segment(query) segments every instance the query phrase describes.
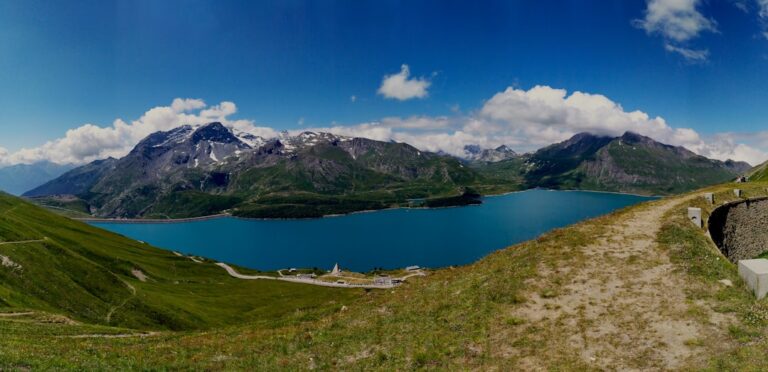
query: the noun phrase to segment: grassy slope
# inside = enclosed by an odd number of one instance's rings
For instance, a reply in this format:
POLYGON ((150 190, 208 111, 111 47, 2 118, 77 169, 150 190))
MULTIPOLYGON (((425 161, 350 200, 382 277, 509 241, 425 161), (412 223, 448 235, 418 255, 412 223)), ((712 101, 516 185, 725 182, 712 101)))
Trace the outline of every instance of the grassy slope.
MULTIPOLYGON (((107 339, 103 338, 65 339, 54 335, 117 331, 89 329, 85 326, 46 325, 40 322, 11 322, 0 317, 0 332, 9 336, 0 338, 0 366, 18 367, 147 368, 156 367, 212 369, 303 369, 314 367, 323 369, 498 368, 505 369, 531 367, 530 360, 540 360, 548 369, 590 369, 577 350, 568 346, 558 327, 542 328, 514 315, 516 310, 529 300, 525 294, 536 280, 546 279, 544 286, 534 287, 540 298, 558 298, 560 288, 570 280, 567 268, 586 259, 580 250, 606 231, 606 226, 621 222, 629 212, 648 206, 637 206, 567 228, 548 233, 537 239, 494 253, 472 265, 442 270, 391 292, 375 292, 349 304, 349 308, 317 318, 293 317, 278 324, 256 323, 204 332, 165 333, 149 338, 107 339)), ((695 228, 685 218, 685 208, 692 204, 704 208, 706 216, 711 208, 699 198, 679 204, 664 217, 664 224, 657 237, 659 244, 669 255, 674 266, 687 280, 684 288, 688 309, 683 319, 709 328, 716 337, 692 340, 685 345, 701 355, 690 361, 691 368, 764 370, 768 365, 768 301, 754 301, 738 278, 734 265, 723 258, 701 230, 695 228), (712 329, 711 318, 703 311, 705 307, 733 322, 724 329, 712 329), (726 288, 719 281, 729 278, 736 286, 726 288)), ((718 203, 732 199, 731 184, 706 189, 715 192, 718 203)), ((765 184, 740 184, 747 196, 765 195, 765 184)))
POLYGON ((116 325, 140 329, 199 329, 253 320, 275 321, 298 310, 313 312, 333 309, 361 295, 360 291, 343 291, 278 282, 244 281, 231 278, 220 268, 209 263, 200 264, 139 242, 59 216, 16 198, 0 193, 0 241, 10 242, 41 239, 35 242, 0 245, 0 253, 23 267, 16 270, 0 267, 0 307, 30 309, 61 313, 73 319, 87 323, 116 325), (145 282, 138 280, 132 273, 136 268, 150 278, 145 282))
MULTIPOLYGON (((516 318, 507 315, 507 310, 526 300, 520 294, 527 279, 533 276, 538 262, 558 262, 564 258, 560 246, 565 245, 578 246, 586 244, 602 224, 598 223, 565 230, 557 230, 537 240, 495 253, 473 265, 439 271, 432 276, 386 293, 374 292, 359 302, 351 303, 347 311, 340 311, 320 319, 307 322, 288 322, 281 328, 263 327, 255 324, 203 333, 169 333, 147 339, 107 339, 67 340, 51 337, 40 343, 25 343, 26 336, 15 332, 11 341, 0 341, 0 358, 6 365, 102 367, 108 366, 137 368, 164 365, 171 367, 273 369, 290 366, 301 369, 312 366, 326 368, 349 366, 381 368, 403 366, 419 367, 480 366, 499 359, 489 360, 482 351, 492 347, 493 336, 498 328, 516 327, 516 318), (14 351, 13 345, 25 344, 24 352, 14 351), (71 342, 76 342, 79 346, 71 349, 71 342), (56 355, 50 359, 41 355, 56 355)), ((519 347, 532 354, 540 341, 524 335, 512 341, 519 347)), ((553 358, 553 363, 565 366, 581 365, 570 354, 553 358)))
POLYGON ((755 181, 768 181, 768 162, 766 162, 756 166, 748 172, 750 180, 755 181))
MULTIPOLYGON (((700 198, 677 208, 666 216, 666 223, 659 235, 659 242, 668 249, 671 257, 678 269, 686 274, 690 282, 687 292, 689 300, 696 305, 691 308, 695 312, 704 304, 732 318, 732 324, 721 330, 723 338, 698 340, 695 345, 710 355, 703 367, 709 370, 752 370, 756 371, 768 369, 768 356, 765 352, 768 347, 768 298, 757 302, 738 276, 736 265, 725 259, 710 239, 686 219, 686 207, 693 206, 702 208, 705 222, 714 207, 723 203, 735 200, 732 190, 735 186, 743 190, 743 198, 766 196, 766 182, 751 182, 744 184, 728 184, 700 190, 715 193, 715 206, 710 205, 700 198), (721 279, 731 280, 735 284, 732 288, 720 284, 721 279)), ((708 322, 708 319, 698 319, 702 322, 708 322)))

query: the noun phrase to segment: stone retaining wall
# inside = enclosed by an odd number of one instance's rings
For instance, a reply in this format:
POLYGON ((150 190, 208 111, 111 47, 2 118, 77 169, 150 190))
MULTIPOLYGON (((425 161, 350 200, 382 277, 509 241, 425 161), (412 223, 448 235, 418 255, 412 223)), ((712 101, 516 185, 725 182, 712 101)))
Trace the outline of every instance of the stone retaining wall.
POLYGON ((725 204, 712 211, 708 221, 708 228, 712 239, 725 256, 733 262, 745 259, 751 259, 768 250, 768 198, 760 198, 737 201, 725 204))

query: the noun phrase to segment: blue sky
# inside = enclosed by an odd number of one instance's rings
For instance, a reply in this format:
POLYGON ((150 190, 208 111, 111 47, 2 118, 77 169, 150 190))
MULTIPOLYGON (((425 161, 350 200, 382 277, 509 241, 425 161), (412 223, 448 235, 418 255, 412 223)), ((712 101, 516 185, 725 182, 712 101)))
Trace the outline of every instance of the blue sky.
MULTIPOLYGON (((729 133, 729 140, 744 141, 763 149, 748 133, 762 132, 768 111, 768 40, 762 35, 764 24, 759 15, 760 1, 714 0, 655 0, 687 3, 712 26, 700 28, 680 39, 661 30, 645 29, 639 23, 648 13, 648 2, 623 0, 523 1, 267 1, 10 1, 0 2, 0 146, 9 153, 60 138, 67 130, 89 123, 107 127, 117 118, 134 121, 152 107, 169 105, 174 98, 199 98, 212 105, 227 100, 237 104, 237 113, 230 117, 252 120, 255 124, 278 129, 322 128, 417 116, 465 121, 477 114, 494 95, 510 87, 526 91, 538 85, 602 95, 629 111, 640 110, 653 117, 660 116, 673 128, 692 128, 704 139, 729 133), (429 83, 425 97, 399 100, 377 93, 385 76, 398 73, 404 63, 410 67, 410 78, 421 78, 429 83), (706 58, 687 58, 665 46, 706 52, 706 58)), ((518 145, 525 148, 526 136, 521 136, 518 145)))

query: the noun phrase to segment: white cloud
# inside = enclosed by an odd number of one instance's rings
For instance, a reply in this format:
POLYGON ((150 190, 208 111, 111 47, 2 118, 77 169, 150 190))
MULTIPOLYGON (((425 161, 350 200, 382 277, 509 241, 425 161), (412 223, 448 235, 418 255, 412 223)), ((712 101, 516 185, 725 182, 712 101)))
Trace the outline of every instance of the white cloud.
POLYGON ((660 34, 665 38, 679 43, 686 42, 698 36, 703 31, 717 32, 715 21, 704 16, 697 8, 701 1, 699 0, 648 0, 645 18, 635 21, 635 24, 650 34, 660 34))
POLYGON ((393 117, 388 117, 381 119, 380 124, 386 127, 395 128, 421 130, 432 130, 449 128, 451 124, 451 119, 445 116, 434 117, 428 116, 412 116, 407 118, 393 117))
POLYGON ((0 147, 0 167, 1 167, 9 165, 11 164, 7 163, 9 161, 8 154, 8 150, 2 147, 0 147))
POLYGON ((647 0, 647 6, 644 18, 635 20, 633 24, 651 35, 661 35, 665 41, 665 50, 679 54, 690 61, 705 61, 709 55, 707 50, 691 48, 686 45, 704 32, 718 32, 716 22, 712 19, 705 17, 698 8, 702 0, 647 0))
MULTIPOLYGON (((749 13, 749 9, 748 0, 732 0, 732 4, 738 9, 745 13, 749 13)), ((757 0, 760 1, 762 0, 757 0)))
POLYGON ((404 118, 389 117, 376 122, 347 126, 337 126, 312 129, 318 131, 327 131, 341 135, 365 137, 380 140, 392 140, 409 143, 423 150, 461 155, 466 144, 476 144, 488 149, 504 144, 520 152, 532 151, 547 145, 567 139, 579 132, 588 132, 599 135, 618 136, 629 130, 668 144, 683 146, 704 156, 724 160, 730 159, 747 161, 756 164, 768 158, 768 154, 744 143, 737 143, 737 138, 724 136, 703 139, 694 129, 670 127, 662 117, 653 117, 639 110, 627 111, 622 106, 603 95, 578 92, 569 93, 565 90, 544 86, 537 86, 527 90, 518 89, 511 87, 494 95, 477 111, 469 116, 441 117, 415 116, 404 118))
MULTIPOLYGON (((335 125, 327 127, 295 130, 294 134, 303 130, 325 131, 348 136, 364 137, 384 141, 406 142, 423 150, 461 155, 465 145, 476 144, 487 149, 505 144, 519 152, 532 151, 547 145, 564 140, 580 132, 588 132, 600 135, 618 136, 627 131, 633 131, 665 143, 682 146, 701 155, 722 160, 730 159, 746 161, 754 165, 768 159, 768 131, 748 134, 725 133, 704 137, 691 128, 673 128, 662 118, 637 110, 627 111, 618 103, 603 95, 576 91, 572 92, 547 86, 536 86, 527 90, 511 87, 492 96, 478 109, 466 115, 455 113, 450 116, 433 116, 387 117, 377 121, 351 125, 335 125)), ((60 163, 73 163, 80 164, 109 156, 120 157, 126 154, 142 139, 153 132, 171 129, 184 124, 198 125, 218 120, 231 128, 267 138, 278 137, 278 131, 269 127, 256 126, 252 120, 233 120, 229 117, 237 113, 237 106, 230 101, 207 107, 201 100, 175 100, 171 105, 152 108, 139 118, 129 123, 118 118, 111 126, 103 127, 89 123, 68 131, 64 136, 35 148, 20 150, 12 153, 0 148, 0 165, 31 163, 44 160, 60 163)))
MULTIPOLYGON (((494 135, 500 134, 523 139, 530 143, 541 145, 565 139, 578 132, 586 132, 614 136, 620 135, 627 131, 632 131, 647 136, 664 143, 681 146, 702 155, 722 160, 731 159, 745 161, 756 164, 768 158, 768 154, 745 144, 726 140, 722 137, 714 138, 710 141, 701 137, 695 130, 688 128, 672 128, 662 117, 653 117, 642 111, 627 111, 619 104, 602 95, 585 93, 576 91, 569 95, 565 90, 542 86, 537 86, 527 91, 511 88, 494 96, 484 105, 480 112, 481 116, 498 122, 494 135)), ((489 125, 475 125, 481 133, 489 125)))
POLYGON ((709 51, 705 49, 693 49, 682 47, 675 46, 671 44, 665 44, 665 48, 667 51, 677 53, 681 55, 689 61, 694 62, 702 62, 707 60, 709 56, 709 51))
MULTIPOLYGON (((576 91, 569 95, 567 91, 546 86, 537 86, 527 90, 517 89, 511 87, 493 96, 480 110, 480 119, 494 122, 498 130, 525 137, 534 144, 544 144, 565 139, 578 132, 588 132, 600 135, 619 135, 629 130, 654 137, 662 141, 668 141, 676 136, 675 131, 660 117, 651 118, 648 114, 640 111, 627 112, 621 106, 603 95, 580 92, 576 91)), ((475 130, 482 130, 488 126, 474 124, 475 130)))
POLYGON ((763 28, 762 36, 768 39, 768 0, 755 0, 758 8, 758 15, 763 28))
POLYGON ((215 121, 219 121, 231 128, 265 137, 273 137, 277 135, 276 131, 270 128, 258 127, 250 120, 231 120, 227 118, 237 112, 236 104, 229 102, 222 102, 218 105, 209 107, 200 99, 180 99, 176 98, 169 106, 161 106, 153 108, 144 113, 140 118, 129 123, 121 119, 116 119, 111 126, 103 127, 92 124, 86 124, 67 131, 63 137, 48 142, 36 148, 24 148, 15 152, 0 151, 0 164, 27 164, 45 160, 62 164, 67 163, 80 164, 108 157, 121 157, 128 153, 138 142, 150 134, 159 131, 166 131, 185 124, 199 125, 215 121))
POLYGON ((385 97, 400 100, 406 100, 416 98, 425 98, 428 94, 428 89, 431 84, 431 82, 425 78, 410 78, 410 72, 408 64, 402 64, 400 73, 384 76, 381 85, 377 93, 385 97))
POLYGON ((351 96, 350 97, 350 101, 353 103, 357 101, 357 96, 353 95, 351 96))
POLYGON ((203 100, 199 99, 189 99, 175 98, 173 101, 171 106, 174 111, 179 113, 192 110, 200 109, 206 107, 206 105, 203 100))
POLYGON ((762 18, 768 18, 768 0, 756 0, 758 6, 759 12, 759 16, 762 18))

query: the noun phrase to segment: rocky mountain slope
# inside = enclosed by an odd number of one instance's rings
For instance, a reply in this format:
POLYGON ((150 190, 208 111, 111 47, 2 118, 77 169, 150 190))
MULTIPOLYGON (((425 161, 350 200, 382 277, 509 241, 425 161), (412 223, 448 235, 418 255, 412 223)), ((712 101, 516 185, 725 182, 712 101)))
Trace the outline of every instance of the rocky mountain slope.
POLYGON ((505 145, 499 146, 493 149, 483 149, 478 145, 466 145, 464 148, 464 159, 471 161, 486 162, 496 162, 520 156, 517 153, 505 145))
POLYGON ((565 141, 541 149, 533 153, 499 162, 478 166, 478 170, 487 176, 502 175, 507 178, 516 178, 529 187, 542 187, 560 189, 583 189, 651 194, 668 194, 686 191, 699 187, 724 182, 734 178, 750 168, 749 164, 742 162, 712 160, 696 154, 682 147, 670 146, 630 131, 618 138, 581 133, 565 141))
POLYGON ((367 209, 381 209, 408 199, 459 195, 465 187, 477 182, 477 175, 454 158, 421 151, 407 144, 376 141, 362 138, 341 137, 325 133, 305 132, 297 136, 284 135, 274 139, 265 139, 241 133, 236 134, 218 122, 195 128, 185 125, 167 132, 154 133, 142 141, 125 157, 97 162, 72 170, 61 177, 26 193, 26 197, 39 197, 60 194, 74 194, 88 203, 96 217, 183 217, 205 215, 230 210, 239 215, 254 217, 309 217, 367 209))
POLYGON ((650 194, 672 194, 730 180, 750 168, 746 163, 711 160, 680 147, 669 146, 630 132, 615 138, 581 133, 566 141, 543 148, 531 154, 519 155, 505 146, 483 150, 476 146, 467 146, 468 160, 421 151, 407 144, 338 136, 327 133, 305 132, 295 136, 286 134, 270 139, 234 132, 217 122, 199 127, 185 126, 147 136, 124 158, 101 160, 75 169, 23 195, 40 199, 42 204, 61 207, 76 206, 77 212, 112 218, 183 218, 229 212, 239 216, 260 218, 311 217, 408 205, 410 199, 427 199, 427 207, 478 203, 477 192, 485 194, 539 187, 558 189, 582 189, 650 194))

